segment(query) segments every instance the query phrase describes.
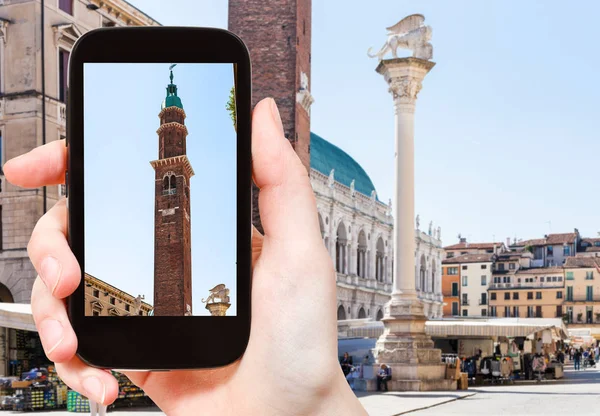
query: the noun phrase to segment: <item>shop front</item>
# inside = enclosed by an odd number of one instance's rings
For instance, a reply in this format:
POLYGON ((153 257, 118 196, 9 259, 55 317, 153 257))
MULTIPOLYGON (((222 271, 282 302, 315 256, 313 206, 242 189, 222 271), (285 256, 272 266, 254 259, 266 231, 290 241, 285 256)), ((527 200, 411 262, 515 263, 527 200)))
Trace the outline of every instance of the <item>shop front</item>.
MULTIPOLYGON (((35 325, 29 304, 0 303, 0 408, 4 410, 29 411, 47 410, 65 408, 69 411, 78 412, 89 411, 89 401, 77 392, 69 390, 58 376, 54 366, 45 355, 35 325)), ((119 382, 119 395, 112 407, 141 405, 146 406, 153 405, 152 401, 123 374, 113 373, 119 382)))

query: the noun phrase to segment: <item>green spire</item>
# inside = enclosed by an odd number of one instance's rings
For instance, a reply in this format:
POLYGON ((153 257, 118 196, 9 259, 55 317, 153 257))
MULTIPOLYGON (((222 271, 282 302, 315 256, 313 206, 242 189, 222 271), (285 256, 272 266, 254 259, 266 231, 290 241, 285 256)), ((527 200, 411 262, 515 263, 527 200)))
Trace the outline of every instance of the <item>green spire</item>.
POLYGON ((166 87, 167 93, 165 100, 162 102, 161 109, 174 106, 183 109, 183 106, 181 100, 177 95, 177 86, 173 82, 173 73, 172 69, 174 68, 176 64, 174 64, 169 67, 170 73, 170 84, 166 87))

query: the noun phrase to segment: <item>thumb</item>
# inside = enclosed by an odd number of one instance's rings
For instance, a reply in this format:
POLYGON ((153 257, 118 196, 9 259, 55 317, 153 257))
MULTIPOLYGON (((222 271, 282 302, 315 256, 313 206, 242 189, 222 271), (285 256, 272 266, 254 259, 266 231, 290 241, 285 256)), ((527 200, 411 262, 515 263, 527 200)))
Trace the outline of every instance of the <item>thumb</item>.
POLYGON ((296 243, 302 243, 312 245, 321 241, 321 238, 315 199, 306 169, 285 137, 277 106, 273 99, 267 98, 258 103, 254 111, 252 129, 253 133, 252 142, 253 175, 256 185, 260 188, 259 201, 259 206, 265 237, 282 242, 293 239, 296 243))

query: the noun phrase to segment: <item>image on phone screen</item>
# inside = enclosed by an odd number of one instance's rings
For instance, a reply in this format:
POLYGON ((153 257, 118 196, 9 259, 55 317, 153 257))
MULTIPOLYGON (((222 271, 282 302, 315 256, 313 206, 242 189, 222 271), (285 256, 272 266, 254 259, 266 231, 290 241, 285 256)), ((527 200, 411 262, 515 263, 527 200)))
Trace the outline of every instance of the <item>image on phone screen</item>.
POLYGON ((236 316, 236 145, 235 64, 101 63, 84 63, 84 148, 85 316, 236 316))

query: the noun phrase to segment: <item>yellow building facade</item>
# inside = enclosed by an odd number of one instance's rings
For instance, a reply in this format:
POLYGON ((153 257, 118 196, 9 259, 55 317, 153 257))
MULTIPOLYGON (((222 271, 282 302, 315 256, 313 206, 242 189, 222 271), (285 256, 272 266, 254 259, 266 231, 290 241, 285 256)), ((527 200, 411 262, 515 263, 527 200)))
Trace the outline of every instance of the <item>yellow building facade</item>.
POLYGON ((490 285, 489 294, 489 315, 499 317, 548 318, 562 317, 563 313, 564 287, 564 271, 562 267, 553 267, 551 268, 542 268, 520 269, 508 274, 510 278, 500 282, 496 281, 490 285))
POLYGON ((85 316, 148 316, 153 309, 151 305, 132 295, 122 291, 115 287, 93 276, 85 274, 85 316))
POLYGON ((564 305, 566 310, 567 322, 570 324, 595 324, 600 323, 600 258, 594 257, 572 257, 567 259, 564 267, 565 271, 565 300, 564 305))

